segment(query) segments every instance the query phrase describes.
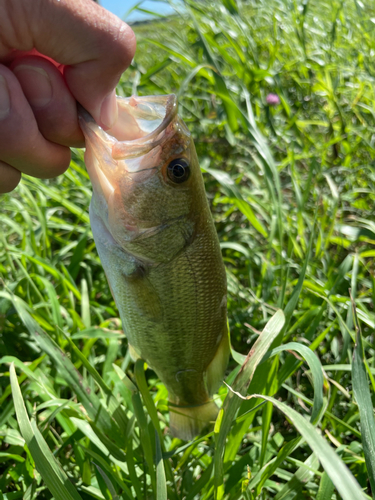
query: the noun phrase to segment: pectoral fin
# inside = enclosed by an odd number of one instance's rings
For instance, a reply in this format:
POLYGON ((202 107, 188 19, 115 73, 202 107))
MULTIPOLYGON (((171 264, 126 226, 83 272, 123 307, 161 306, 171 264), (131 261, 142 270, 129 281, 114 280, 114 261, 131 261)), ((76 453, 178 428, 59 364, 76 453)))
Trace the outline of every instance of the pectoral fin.
POLYGON ((225 371, 228 363, 230 351, 230 346, 229 333, 227 325, 225 325, 225 330, 218 346, 217 350, 213 359, 209 365, 205 374, 205 380, 207 391, 209 395, 213 395, 217 391, 221 384, 224 377, 225 371))
POLYGON ((133 362, 134 362, 141 358, 141 357, 134 348, 131 344, 128 344, 128 345, 130 356, 133 362))

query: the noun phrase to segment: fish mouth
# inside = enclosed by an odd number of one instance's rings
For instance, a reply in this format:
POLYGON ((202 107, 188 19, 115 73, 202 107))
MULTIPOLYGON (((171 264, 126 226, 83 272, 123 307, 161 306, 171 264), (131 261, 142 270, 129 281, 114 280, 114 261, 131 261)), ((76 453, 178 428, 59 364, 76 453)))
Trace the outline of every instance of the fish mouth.
POLYGON ((141 201, 145 196, 142 191, 144 183, 162 182, 163 176, 161 170, 171 156, 178 154, 190 144, 190 133, 178 115, 178 103, 175 94, 157 96, 131 97, 117 97, 118 111, 118 118, 113 127, 105 132, 83 107, 79 107, 78 115, 80 125, 86 140, 85 164, 93 187, 92 209, 103 222, 117 242, 139 240, 156 234, 168 228, 180 219, 167 218, 161 220, 150 213, 145 218, 139 217, 137 211, 141 205, 141 201))
POLYGON ((117 96, 118 118, 113 127, 105 131, 98 125, 90 114, 81 105, 78 110, 79 122, 87 141, 95 139, 105 145, 107 150, 110 150, 112 160, 123 160, 137 158, 147 154, 157 147, 161 145, 173 135, 173 130, 167 129, 177 115, 178 107, 177 97, 173 94, 157 96, 134 96, 126 98, 117 96))
POLYGON ((167 153, 168 141, 177 133, 182 132, 186 138, 191 137, 188 131, 177 116, 178 102, 175 94, 157 96, 134 96, 126 98, 117 96, 118 112, 118 118, 113 127, 105 131, 98 125, 90 114, 80 105, 78 112, 79 122, 85 137, 86 145, 86 166, 95 192, 108 202, 113 192, 121 183, 121 179, 125 176, 131 181, 128 186, 142 182, 155 174, 167 153))

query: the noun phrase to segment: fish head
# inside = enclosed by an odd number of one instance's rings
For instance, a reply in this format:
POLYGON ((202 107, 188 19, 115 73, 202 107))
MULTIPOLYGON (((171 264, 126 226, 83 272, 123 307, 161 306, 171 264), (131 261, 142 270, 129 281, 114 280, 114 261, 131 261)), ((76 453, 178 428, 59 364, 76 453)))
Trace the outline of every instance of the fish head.
POLYGON ((194 237, 197 219, 200 215, 199 203, 202 199, 206 202, 203 181, 193 142, 186 126, 177 113, 178 104, 175 95, 161 96, 118 98, 118 119, 111 129, 104 131, 84 109, 79 110, 80 124, 86 139, 85 163, 93 186, 93 196, 90 208, 90 219, 96 218, 119 246, 142 261, 155 264, 173 259, 194 237))

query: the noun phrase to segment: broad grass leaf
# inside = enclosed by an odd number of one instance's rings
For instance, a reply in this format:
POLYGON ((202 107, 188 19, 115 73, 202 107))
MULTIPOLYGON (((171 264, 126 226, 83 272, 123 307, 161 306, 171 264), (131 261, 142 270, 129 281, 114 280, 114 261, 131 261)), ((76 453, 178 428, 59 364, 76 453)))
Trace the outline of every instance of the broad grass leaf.
POLYGON ((153 76, 161 71, 171 64, 174 61, 169 57, 168 57, 161 61, 156 63, 155 65, 148 69, 148 71, 142 75, 139 84, 142 85, 153 76))
MULTIPOLYGON (((283 330, 283 334, 286 332, 292 317, 294 311, 297 305, 299 297, 301 293, 303 287, 307 269, 310 259, 315 234, 314 229, 311 234, 309 243, 304 262, 299 275, 298 281, 284 310, 285 318, 285 324, 283 330)), ((315 228, 315 220, 314 222, 314 226, 315 228)))
POLYGON ((208 485, 212 477, 212 472, 214 463, 212 459, 210 463, 204 472, 193 486, 189 492, 189 493, 186 498, 186 500, 193 500, 197 495, 201 494, 202 490, 207 489, 207 485, 208 485))
MULTIPOLYGON (((267 352, 260 364, 260 365, 265 362, 270 358, 284 351, 296 351, 303 357, 309 366, 312 374, 314 389, 314 401, 311 419, 311 423, 316 423, 323 406, 323 390, 324 380, 322 367, 318 358, 314 352, 311 349, 304 345, 296 342, 291 342, 275 348, 267 352)), ((232 355, 236 362, 240 364, 244 363, 246 356, 236 352, 232 349, 232 355)))
POLYGON ((154 491, 156 491, 157 487, 156 482, 156 477, 154 467, 154 453, 153 449, 146 415, 144 411, 142 403, 139 392, 138 391, 134 393, 133 392, 132 396, 134 411, 140 429, 141 435, 141 444, 144 451, 146 462, 148 466, 148 471, 150 476, 154 491))
POLYGON ((72 202, 56 187, 47 184, 42 180, 35 178, 29 177, 28 182, 38 187, 38 190, 42 191, 48 197, 54 200, 59 203, 70 212, 74 215, 85 225, 85 229, 90 222, 87 207, 81 207, 72 202))
POLYGON ((48 279, 41 276, 35 275, 34 279, 41 282, 44 287, 49 299, 51 310, 52 308, 52 318, 53 322, 59 329, 63 329, 63 321, 60 304, 58 298, 55 288, 48 279))
POLYGON ((135 416, 133 419, 129 421, 129 437, 127 447, 127 462, 130 480, 132 485, 135 490, 137 498, 143 498, 144 496, 140 478, 138 476, 135 467, 133 444, 132 428, 133 428, 135 420, 135 416))
POLYGON ((121 489, 125 492, 123 495, 127 498, 131 500, 133 499, 131 492, 129 488, 119 476, 119 474, 114 472, 112 467, 107 458, 103 458, 103 456, 93 451, 90 447, 86 447, 81 444, 80 443, 80 447, 85 455, 86 458, 92 458, 94 464, 100 464, 101 467, 112 480, 112 481, 117 483, 121 489))
MULTIPOLYGON (((211 65, 205 64, 201 64, 197 66, 186 76, 186 77, 182 82, 177 93, 177 97, 178 99, 183 95, 191 81, 200 73, 202 69, 213 69, 211 65)), ((214 82, 214 78, 211 78, 212 83, 214 82)), ((208 78, 208 74, 207 73, 206 78, 208 78)))
MULTIPOLYGON (((159 445, 163 453, 165 452, 165 448, 164 435, 161 429, 156 407, 153 399, 150 393, 147 383, 145 375, 145 365, 144 360, 138 359, 135 364, 134 372, 138 388, 141 394, 149 416, 156 431, 158 436, 159 441, 159 445)), ((166 461, 164 465, 165 467, 165 471, 169 480, 173 481, 174 475, 169 461, 166 461)), ((158 470, 155 471, 158 473, 158 470)))
POLYGON ((220 247, 221 249, 226 248, 228 248, 243 254, 244 256, 248 258, 250 257, 250 253, 248 249, 241 244, 236 242, 223 242, 225 243, 220 243, 220 247))
MULTIPOLYGON (((256 368, 266 353, 273 341, 281 331, 284 325, 285 319, 283 312, 279 309, 266 325, 263 331, 253 346, 239 372, 233 384, 237 391, 244 394, 255 372, 256 368)), ((236 413, 240 406, 241 402, 232 392, 228 392, 222 408, 220 411, 215 427, 216 441, 216 446, 214 458, 215 499, 220 500, 224 496, 223 479, 223 459, 225 448, 225 442, 236 413)))
POLYGON ((300 414, 292 408, 272 397, 258 394, 252 394, 250 398, 256 397, 273 403, 292 423, 305 440, 316 455, 320 462, 331 479, 343 500, 349 500, 367 498, 363 493, 361 488, 356 480, 344 463, 327 442, 314 427, 311 423, 310 423, 300 414))
MULTIPOLYGON (((19 378, 20 385, 27 377, 31 375, 31 379, 35 381, 35 377, 33 372, 39 365, 44 358, 45 354, 32 362, 28 367, 23 364, 19 359, 12 356, 5 356, 2 358, 0 358, 0 362, 9 363, 14 363, 18 367, 24 372, 19 378)), ((4 390, 0 398, 0 407, 6 399, 11 393, 11 385, 9 384, 4 390)), ((48 393, 48 390, 45 391, 48 393)))
MULTIPOLYGON (((74 424, 100 451, 104 455, 101 456, 87 449, 87 453, 94 458, 109 475, 113 474, 107 460, 103 459, 103 456, 106 457, 112 461, 125 475, 128 471, 126 462, 127 458, 124 453, 120 461, 111 454, 111 450, 107 448, 108 440, 105 443, 101 435, 97 433, 92 425, 87 421, 73 417, 71 417, 71 420, 74 424)), ((123 490, 123 497, 128 500, 133 500, 133 496, 128 486, 122 481, 118 481, 118 475, 114 474, 113 476, 119 485, 123 490)))
POLYGON ((31 262, 41 267, 47 271, 53 277, 58 280, 72 292, 78 300, 81 300, 81 295, 78 289, 73 281, 69 276, 65 277, 59 270, 52 266, 50 262, 46 259, 40 257, 36 257, 25 252, 18 252, 23 256, 31 262))
POLYGON ((223 4, 229 12, 233 15, 235 15, 239 13, 237 4, 235 0, 223 0, 223 4))
POLYGON ((206 39, 205 35, 201 29, 192 9, 188 9, 196 31, 201 41, 204 52, 209 62, 214 68, 213 74, 215 82, 215 86, 216 94, 222 98, 224 107, 227 117, 228 124, 232 132, 238 131, 238 108, 228 90, 224 79, 220 71, 216 58, 211 49, 209 44, 206 39))

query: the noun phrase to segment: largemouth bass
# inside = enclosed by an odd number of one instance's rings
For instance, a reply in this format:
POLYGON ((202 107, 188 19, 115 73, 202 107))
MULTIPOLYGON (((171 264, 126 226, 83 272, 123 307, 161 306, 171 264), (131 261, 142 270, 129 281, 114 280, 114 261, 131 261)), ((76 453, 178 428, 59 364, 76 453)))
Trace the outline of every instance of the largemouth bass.
POLYGON ((173 435, 186 440, 191 439, 217 417, 218 408, 211 398, 223 379, 229 356, 229 342, 227 326, 226 277, 218 240, 206 196, 203 180, 193 142, 186 126, 177 113, 177 101, 174 95, 161 96, 118 98, 119 117, 114 127, 105 133, 86 111, 80 111, 80 123, 86 139, 85 163, 93 186, 93 194, 90 206, 90 220, 97 249, 123 323, 133 358, 140 357, 155 371, 168 390, 170 406, 170 427, 173 435))

